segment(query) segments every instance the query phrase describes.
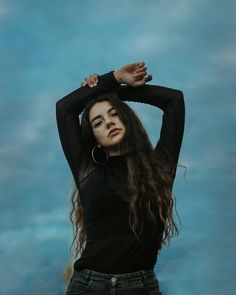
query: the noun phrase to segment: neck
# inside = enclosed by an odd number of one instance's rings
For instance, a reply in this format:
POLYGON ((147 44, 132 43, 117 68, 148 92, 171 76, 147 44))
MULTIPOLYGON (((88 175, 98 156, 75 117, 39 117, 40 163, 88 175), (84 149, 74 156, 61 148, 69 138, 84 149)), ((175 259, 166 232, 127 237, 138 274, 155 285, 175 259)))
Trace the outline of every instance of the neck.
POLYGON ((116 148, 118 147, 114 148, 109 148, 108 151, 109 156, 112 156, 119 155, 122 153, 116 148))
POLYGON ((118 144, 114 146, 109 146, 111 147, 107 148, 109 156, 113 156, 122 154, 120 149, 120 145, 118 144))

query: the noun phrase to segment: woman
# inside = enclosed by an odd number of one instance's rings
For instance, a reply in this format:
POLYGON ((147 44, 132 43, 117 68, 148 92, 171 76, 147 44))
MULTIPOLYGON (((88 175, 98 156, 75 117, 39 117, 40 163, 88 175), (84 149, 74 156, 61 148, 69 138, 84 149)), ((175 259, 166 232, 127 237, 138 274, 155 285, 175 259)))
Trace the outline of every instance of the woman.
POLYGON ((184 131, 185 109, 183 93, 179 90, 158 86, 144 84, 153 78, 148 72, 144 62, 139 62, 126 65, 115 71, 111 71, 102 75, 91 75, 81 83, 81 87, 56 102, 56 117, 61 144, 72 173, 75 185, 72 197, 73 206, 70 217, 74 226, 75 236, 72 244, 76 241, 76 255, 81 251, 81 256, 74 264, 74 271, 66 294, 115 294, 120 295, 131 294, 161 294, 158 280, 153 269, 160 249, 178 230, 172 217, 173 202, 172 191, 184 131), (164 111, 159 139, 154 149, 144 128, 133 110, 124 102, 124 100, 150 104, 164 111), (78 116, 82 113, 83 108, 81 123, 78 116), (78 252, 78 242, 80 247, 78 252))

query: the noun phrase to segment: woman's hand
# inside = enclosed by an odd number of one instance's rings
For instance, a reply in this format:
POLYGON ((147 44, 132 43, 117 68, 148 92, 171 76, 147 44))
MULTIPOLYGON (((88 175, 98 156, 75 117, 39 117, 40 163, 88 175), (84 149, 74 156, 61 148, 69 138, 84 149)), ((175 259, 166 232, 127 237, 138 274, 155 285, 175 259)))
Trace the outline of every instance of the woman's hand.
MULTIPOLYGON (((113 72, 113 74, 118 83, 122 83, 135 87, 143 85, 147 82, 152 80, 152 75, 148 74, 147 73, 147 69, 144 62, 138 62, 140 63, 136 63, 128 64, 122 67, 118 70, 113 72)), ((81 83, 81 87, 88 85, 89 87, 93 87, 97 85, 99 75, 94 73, 94 74, 89 76, 84 79, 84 82, 81 83)))
POLYGON ((94 73, 95 74, 91 75, 90 76, 85 78, 84 80, 85 81, 81 83, 81 87, 85 86, 86 85, 90 86, 88 87, 93 87, 97 85, 98 81, 98 74, 94 73))
POLYGON ((135 87, 143 85, 147 82, 151 80, 152 80, 152 75, 148 74, 147 73, 147 69, 144 62, 139 62, 141 63, 136 63, 128 64, 124 66, 118 70, 113 73, 118 83, 124 83, 131 86, 135 87))

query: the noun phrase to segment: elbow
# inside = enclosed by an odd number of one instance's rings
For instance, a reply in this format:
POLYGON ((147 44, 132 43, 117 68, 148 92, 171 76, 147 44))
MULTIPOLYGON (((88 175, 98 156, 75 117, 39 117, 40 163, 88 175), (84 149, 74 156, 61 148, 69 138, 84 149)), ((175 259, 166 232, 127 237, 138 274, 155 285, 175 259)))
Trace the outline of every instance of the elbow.
POLYGON ((182 91, 181 90, 177 90, 176 95, 177 99, 182 100, 184 100, 184 95, 182 91))
POLYGON ((62 100, 58 100, 56 103, 56 108, 57 110, 61 109, 62 104, 61 101, 62 100))
POLYGON ((180 116, 184 117, 185 113, 185 106, 184 95, 182 91, 180 90, 175 90, 175 94, 173 96, 173 100, 172 98, 170 106, 175 110, 176 114, 178 114, 178 116, 180 116))
POLYGON ((56 104, 56 111, 58 112, 62 112, 65 108, 64 101, 63 103, 62 99, 61 99, 57 101, 56 104))
POLYGON ((63 104, 61 100, 58 100, 56 103, 55 110, 56 108, 56 116, 59 117, 63 115, 65 111, 63 104))
POLYGON ((175 101, 176 103, 179 107, 179 108, 183 108, 184 110, 185 106, 184 95, 182 91, 181 90, 177 90, 176 95, 175 101))
POLYGON ((176 103, 183 101, 184 101, 184 94, 181 90, 177 89, 173 89, 171 100, 171 101, 175 103, 178 102, 176 103))

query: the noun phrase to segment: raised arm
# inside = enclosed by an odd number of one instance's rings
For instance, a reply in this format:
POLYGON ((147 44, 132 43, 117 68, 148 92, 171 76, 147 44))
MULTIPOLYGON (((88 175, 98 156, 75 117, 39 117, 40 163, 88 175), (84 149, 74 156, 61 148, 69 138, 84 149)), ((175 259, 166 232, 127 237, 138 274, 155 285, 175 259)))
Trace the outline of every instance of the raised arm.
POLYGON ((173 179, 175 178, 177 165, 182 142, 184 130, 185 118, 185 108, 184 97, 182 91, 165 87, 145 84, 145 85, 137 87, 127 86, 120 86, 117 91, 119 98, 124 101, 132 101, 149 104, 157 107, 163 110, 162 123, 159 139, 154 149, 154 151, 158 159, 162 160, 166 169, 173 179))
MULTIPOLYGON (((133 101, 150 104, 163 110, 162 124, 159 138, 155 146, 154 151, 157 158, 163 164, 163 168, 167 171, 174 180, 176 173, 177 165, 183 137, 185 120, 185 106, 183 92, 179 90, 161 86, 151 85, 144 84, 152 79, 152 75, 147 74, 147 69, 144 62, 140 62, 126 65, 113 73, 113 80, 115 76, 117 88, 117 93, 119 98, 124 101, 133 101), (120 86, 119 83, 128 84, 125 86, 120 86)), ((89 84, 97 80, 96 74, 91 80, 92 81, 86 80, 89 84)))
POLYGON ((78 183, 79 167, 80 161, 83 154, 83 145, 81 141, 81 129, 78 115, 79 116, 88 102, 98 95, 108 92, 113 89, 114 89, 120 85, 115 78, 113 74, 114 70, 99 76, 99 82, 97 86, 92 88, 88 86, 79 88, 62 98, 56 102, 56 118, 60 141, 66 158, 76 183, 78 183))

